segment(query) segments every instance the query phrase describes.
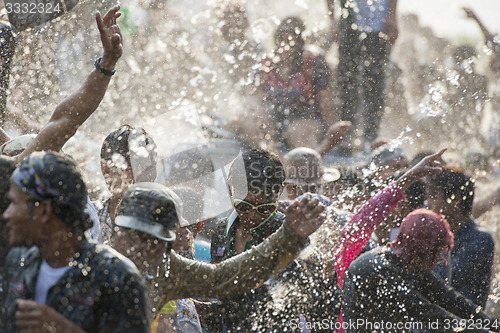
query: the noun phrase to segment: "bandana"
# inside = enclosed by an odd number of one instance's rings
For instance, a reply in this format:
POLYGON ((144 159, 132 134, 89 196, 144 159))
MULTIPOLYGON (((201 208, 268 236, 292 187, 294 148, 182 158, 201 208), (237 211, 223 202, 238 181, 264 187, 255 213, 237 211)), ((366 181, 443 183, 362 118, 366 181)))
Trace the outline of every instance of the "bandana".
POLYGON ((74 166, 67 163, 67 160, 60 155, 53 153, 41 153, 37 152, 32 154, 21 162, 12 175, 12 181, 16 185, 29 196, 40 201, 55 199, 59 204, 76 208, 84 211, 86 203, 86 191, 85 186, 78 172, 74 166))

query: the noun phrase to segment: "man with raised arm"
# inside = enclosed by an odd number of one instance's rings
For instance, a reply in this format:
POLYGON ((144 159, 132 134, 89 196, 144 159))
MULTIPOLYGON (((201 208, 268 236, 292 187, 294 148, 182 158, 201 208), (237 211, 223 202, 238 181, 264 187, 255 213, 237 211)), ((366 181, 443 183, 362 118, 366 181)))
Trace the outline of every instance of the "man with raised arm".
MULTIPOLYGON (((115 71, 115 66, 123 51, 123 42, 121 32, 116 19, 122 15, 118 12, 121 7, 117 5, 110 10, 103 18, 100 13, 96 13, 96 20, 100 35, 103 48, 103 56, 95 61, 95 68, 89 75, 81 87, 76 91, 64 100, 57 106, 48 123, 43 127, 41 131, 23 152, 18 157, 19 162, 34 151, 47 150, 59 151, 68 140, 91 114, 96 110, 103 98, 111 78, 115 71)), ((9 138, 3 134, 0 138, 4 143, 9 138)))
POLYGON ((483 22, 479 18, 471 8, 465 7, 463 9, 467 17, 475 21, 478 25, 484 37, 486 46, 491 49, 493 53, 489 63, 490 67, 493 71, 498 73, 500 70, 500 45, 498 41, 498 36, 490 32, 483 22))
POLYGON ((257 287, 271 276, 285 268, 304 245, 308 236, 318 229, 325 219, 322 213, 325 207, 317 199, 307 195, 300 201, 294 201, 286 210, 286 219, 276 232, 257 246, 252 246, 246 251, 216 265, 212 265, 184 258, 172 251, 172 244, 175 239, 175 231, 181 220, 182 203, 176 194, 164 185, 156 183, 138 183, 128 188, 118 208, 114 224, 118 226, 114 242, 114 247, 133 261, 141 271, 148 283, 153 316, 153 331, 162 331, 169 322, 162 319, 162 314, 168 313, 168 301, 190 297, 213 298, 226 298, 241 294, 257 287))

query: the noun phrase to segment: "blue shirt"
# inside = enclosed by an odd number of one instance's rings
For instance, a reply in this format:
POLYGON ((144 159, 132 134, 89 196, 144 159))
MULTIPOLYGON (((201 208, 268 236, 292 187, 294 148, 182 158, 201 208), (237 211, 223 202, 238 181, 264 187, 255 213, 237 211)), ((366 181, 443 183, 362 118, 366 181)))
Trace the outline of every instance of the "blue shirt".
POLYGON ((389 7, 389 0, 354 0, 354 14, 355 22, 358 27, 358 31, 367 33, 372 32, 379 32, 383 31, 384 26, 386 18, 388 13, 389 7))
POLYGON ((470 219, 469 219, 463 227, 454 233, 454 246, 451 252, 451 262, 449 262, 449 268, 450 272, 441 265, 434 270, 447 280, 451 277, 450 283, 452 287, 476 304, 485 307, 489 293, 493 267, 494 247, 494 240, 490 233, 470 219))

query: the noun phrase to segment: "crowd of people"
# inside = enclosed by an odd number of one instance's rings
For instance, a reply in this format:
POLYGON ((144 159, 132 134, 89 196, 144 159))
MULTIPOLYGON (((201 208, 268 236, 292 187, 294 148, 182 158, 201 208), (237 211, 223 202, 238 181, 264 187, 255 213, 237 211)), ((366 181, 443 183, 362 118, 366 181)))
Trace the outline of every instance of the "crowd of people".
MULTIPOLYGON (((95 14, 103 52, 81 86, 59 104, 38 134, 12 138, 0 127, 0 332, 444 332, 500 332, 500 322, 485 312, 493 276, 495 244, 491 233, 474 221, 500 201, 498 189, 475 201, 475 180, 467 171, 446 160, 446 149, 422 152, 409 160, 404 150, 377 139, 385 101, 385 77, 388 54, 398 35, 396 10, 397 0, 328 1, 332 25, 325 48, 336 42, 339 48, 339 68, 336 79, 322 51, 305 44, 305 25, 299 17, 283 18, 274 35, 275 50, 266 54, 246 32, 249 26, 243 6, 231 3, 219 12, 221 34, 228 44, 224 61, 235 89, 254 109, 255 122, 243 118, 224 121, 225 129, 236 133, 242 150, 220 170, 197 151, 189 151, 172 160, 165 182, 159 182, 159 149, 170 138, 155 138, 141 127, 124 124, 109 131, 100 148, 100 169, 110 195, 104 202, 91 199, 92 190, 75 160, 61 149, 98 108, 116 71, 117 64, 126 50, 120 24, 120 6, 115 6, 104 15, 95 14), (325 155, 353 158, 360 152, 370 157, 366 164, 325 166, 325 155), (225 183, 217 198, 193 184, 207 174, 209 183, 221 175, 225 183), (210 263, 199 260, 199 233, 210 240, 210 263), (227 199, 232 205, 212 217, 204 213, 227 199)), ((0 53, 3 60, 0 92, 2 116, 8 117, 6 99, 14 36, 8 33, 0 53)), ((495 57, 497 43, 470 9, 464 11, 480 24, 495 57)), ((457 72, 471 73, 459 66, 471 56, 464 47, 456 52, 457 72)), ((220 124, 212 118, 211 132, 220 124)), ((6 23, 1 33, 11 31, 6 23)), ((461 103, 460 107, 482 108, 461 103)))

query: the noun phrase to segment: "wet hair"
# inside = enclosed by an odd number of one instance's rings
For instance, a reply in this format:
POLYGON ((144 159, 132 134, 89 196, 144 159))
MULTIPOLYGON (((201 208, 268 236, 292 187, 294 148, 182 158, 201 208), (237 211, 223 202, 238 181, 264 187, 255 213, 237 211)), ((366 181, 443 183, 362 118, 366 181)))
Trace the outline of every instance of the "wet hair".
POLYGON ((305 29, 305 26, 302 20, 296 17, 292 16, 291 16, 282 20, 276 30, 275 35, 275 40, 278 40, 282 34, 287 33, 292 33, 298 36, 302 35, 305 29))
MULTIPOLYGON (((124 169, 134 167, 132 161, 136 155, 142 159, 146 159, 146 163, 151 167, 154 166, 156 169, 157 155, 157 150, 156 145, 152 137, 142 128, 135 128, 129 125, 122 125, 122 126, 108 135, 103 141, 101 149, 101 162, 108 163, 109 167, 124 169), (147 155, 145 158, 138 152, 134 151, 135 148, 130 146, 132 140, 136 140, 138 141, 133 143, 139 148, 144 147, 147 155), (123 159, 124 165, 120 165, 120 155, 123 159)), ((154 179, 147 179, 146 181, 154 181, 154 179)))
POLYGON ((101 160, 108 161, 112 161, 115 153, 122 155, 125 159, 129 167, 131 166, 128 139, 132 127, 128 125, 122 125, 121 127, 114 131, 109 134, 104 140, 101 147, 101 160))
POLYGON ((244 167, 244 175, 242 169, 237 167, 236 159, 231 166, 229 173, 229 177, 233 186, 237 193, 243 193, 248 192, 256 194, 264 193, 267 199, 271 201, 276 201, 280 192, 283 188, 285 177, 285 171, 279 157, 267 151, 260 149, 250 149, 241 155, 244 167), (247 183, 245 188, 243 188, 243 183, 247 183), (247 178, 245 182, 242 177, 247 178), (239 179, 244 181, 237 181, 239 179))
POLYGON ((436 186, 438 190, 444 194, 445 198, 458 202, 458 206, 467 217, 471 214, 474 196, 474 181, 469 177, 463 173, 449 168, 444 168, 442 172, 429 179, 430 184, 436 186))
POLYGON ((249 24, 247 17, 246 7, 242 4, 229 4, 221 10, 218 11, 218 15, 222 21, 221 26, 231 29, 239 29, 243 30, 247 28, 249 24))
POLYGON ((388 148, 390 147, 383 146, 375 151, 370 163, 374 163, 377 167, 380 167, 388 164, 392 161, 396 160, 398 158, 405 158, 406 160, 406 155, 403 149, 400 147, 388 148))

